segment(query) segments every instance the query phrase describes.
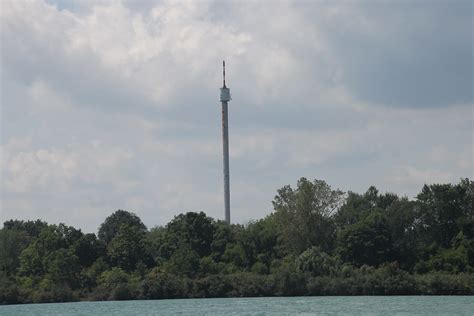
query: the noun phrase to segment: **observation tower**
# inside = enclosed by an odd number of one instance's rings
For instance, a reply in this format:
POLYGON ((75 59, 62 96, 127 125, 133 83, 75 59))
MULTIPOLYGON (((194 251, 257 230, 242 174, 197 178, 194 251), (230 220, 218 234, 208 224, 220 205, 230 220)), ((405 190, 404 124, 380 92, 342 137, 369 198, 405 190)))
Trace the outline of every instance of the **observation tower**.
POLYGON ((228 102, 231 100, 230 89, 226 87, 225 76, 225 61, 223 61, 223 86, 220 90, 220 99, 222 106, 222 126, 223 148, 223 163, 224 185, 224 195, 225 217, 225 222, 230 224, 230 188, 229 165, 229 150, 228 127, 228 102))

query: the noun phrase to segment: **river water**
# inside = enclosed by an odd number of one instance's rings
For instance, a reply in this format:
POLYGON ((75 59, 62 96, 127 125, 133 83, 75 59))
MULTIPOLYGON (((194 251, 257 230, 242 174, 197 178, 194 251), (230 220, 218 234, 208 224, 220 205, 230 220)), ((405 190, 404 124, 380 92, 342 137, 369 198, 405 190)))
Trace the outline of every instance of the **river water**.
POLYGON ((99 315, 103 316, 108 315, 296 315, 435 315, 474 315, 474 296, 381 296, 329 297, 282 297, 260 298, 233 298, 199 299, 156 300, 138 301, 81 302, 71 303, 37 304, 0 306, 0 315, 82 315, 86 316, 99 315))

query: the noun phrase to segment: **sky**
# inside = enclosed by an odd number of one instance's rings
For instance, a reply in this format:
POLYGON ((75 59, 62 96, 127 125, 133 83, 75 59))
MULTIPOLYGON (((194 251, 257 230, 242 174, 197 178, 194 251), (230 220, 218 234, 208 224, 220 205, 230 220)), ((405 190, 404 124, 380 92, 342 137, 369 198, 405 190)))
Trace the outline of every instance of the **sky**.
POLYGON ((229 103, 231 214, 233 223, 243 223, 264 217, 272 212, 272 201, 278 189, 287 184, 294 186, 300 177, 324 180, 335 189, 363 193, 373 184, 381 192, 393 192, 414 199, 425 183, 457 183, 460 179, 474 176, 473 109, 473 2, 459 0, 377 1, 175 1, 1 0, 0 5, 1 60, 0 219, 41 219, 51 223, 65 223, 93 233, 114 210, 123 209, 136 213, 148 227, 164 225, 180 212, 203 211, 215 219, 224 218, 221 126, 219 92, 222 82, 222 59, 226 59, 226 82, 234 99, 229 103))

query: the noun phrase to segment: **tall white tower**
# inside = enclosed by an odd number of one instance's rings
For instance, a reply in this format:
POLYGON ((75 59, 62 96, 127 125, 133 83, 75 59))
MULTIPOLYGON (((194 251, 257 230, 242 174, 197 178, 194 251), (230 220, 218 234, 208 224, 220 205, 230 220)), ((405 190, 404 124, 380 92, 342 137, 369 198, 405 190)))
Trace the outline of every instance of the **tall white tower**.
POLYGON ((223 86, 220 90, 220 100, 222 104, 222 125, 223 147, 223 162, 224 184, 224 194, 225 216, 225 222, 230 224, 230 189, 229 166, 229 151, 228 128, 228 103, 231 99, 230 93, 230 89, 226 87, 225 78, 225 61, 223 61, 223 86))

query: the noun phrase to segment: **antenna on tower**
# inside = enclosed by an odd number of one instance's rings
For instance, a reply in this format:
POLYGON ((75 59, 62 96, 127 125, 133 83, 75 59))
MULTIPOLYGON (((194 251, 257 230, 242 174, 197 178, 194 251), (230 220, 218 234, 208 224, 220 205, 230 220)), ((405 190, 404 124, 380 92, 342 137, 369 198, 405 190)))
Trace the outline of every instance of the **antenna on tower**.
POLYGON ((223 87, 226 88, 225 79, 225 60, 223 60, 223 87))

